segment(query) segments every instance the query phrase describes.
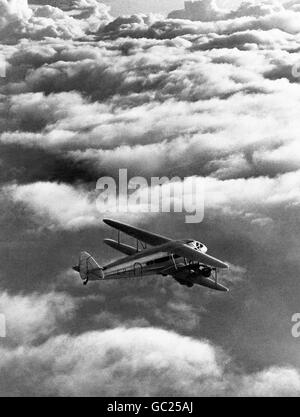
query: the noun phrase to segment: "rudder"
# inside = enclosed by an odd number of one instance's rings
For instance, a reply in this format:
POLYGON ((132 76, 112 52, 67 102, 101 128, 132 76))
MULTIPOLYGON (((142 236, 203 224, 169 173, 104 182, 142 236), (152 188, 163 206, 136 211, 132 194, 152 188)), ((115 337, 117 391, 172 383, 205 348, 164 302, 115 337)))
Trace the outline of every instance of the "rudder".
POLYGON ((81 252, 80 254, 78 266, 74 267, 73 269, 78 272, 85 285, 90 281, 104 280, 104 275, 103 270, 92 256, 87 252, 81 252))

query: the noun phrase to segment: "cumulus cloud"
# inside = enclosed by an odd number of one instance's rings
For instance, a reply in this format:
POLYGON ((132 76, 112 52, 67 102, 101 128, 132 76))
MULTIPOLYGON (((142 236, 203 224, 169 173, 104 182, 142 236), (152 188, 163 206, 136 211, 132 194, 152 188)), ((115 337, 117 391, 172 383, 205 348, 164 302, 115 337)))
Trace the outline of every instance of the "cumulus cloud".
POLYGON ((273 368, 245 376, 233 373, 230 369, 230 360, 224 353, 207 342, 181 336, 175 333, 153 328, 116 328, 111 330, 86 333, 78 336, 63 335, 52 338, 43 344, 24 350, 17 349, 7 350, 1 348, 1 357, 0 361, 1 375, 7 375, 5 395, 17 395, 25 390, 26 395, 97 396, 161 396, 166 395, 173 396, 184 395, 195 396, 222 395, 254 395, 277 396, 300 395, 300 376, 297 370, 290 368, 273 368), (17 372, 19 376, 17 382, 10 377, 17 372), (28 372, 34 366, 34 372, 28 372))
POLYGON ((32 9, 28 4, 27 0, 16 1, 14 0, 1 0, 0 5, 1 16, 0 25, 0 34, 4 42, 15 43, 21 38, 40 39, 47 37, 61 38, 65 39, 81 37, 90 30, 97 30, 101 24, 105 23, 111 19, 107 7, 94 0, 83 0, 80 2, 76 2, 75 13, 67 13, 59 8, 50 6, 48 2, 43 6, 32 9))
POLYGON ((45 294, 34 293, 30 295, 26 295, 18 294, 12 295, 2 291, 0 294, 0 311, 5 317, 6 323, 7 343, 12 346, 16 345, 19 346, 31 344, 42 340, 46 340, 58 331, 62 322, 72 318, 75 311, 75 304, 71 297, 66 294, 53 292, 45 294))
MULTIPOLYGON (((141 322, 131 321, 131 327, 122 327, 120 319, 115 320, 111 314, 103 313, 93 318, 99 323, 104 320, 106 325, 113 319, 115 328, 108 330, 85 331, 79 334, 68 334, 64 332, 64 323, 73 319, 76 312, 76 305, 69 295, 56 293, 24 295, 11 295, 3 291, 0 296, 0 307, 7 320, 7 338, 1 346, 0 373, 1 395, 14 396, 24 395, 43 396, 128 396, 183 396, 209 396, 213 391, 215 396, 298 396, 300 391, 300 377, 298 369, 288 366, 275 366, 252 373, 247 373, 236 366, 231 358, 223 350, 207 341, 181 335, 177 333, 155 327, 140 327, 141 322)), ((180 311, 183 304, 172 305, 170 301, 170 307, 174 315, 180 311)))
POLYGON ((283 4, 275 0, 259 3, 255 1, 243 1, 237 9, 230 11, 220 9, 214 0, 200 0, 187 2, 186 1, 184 10, 177 10, 170 13, 168 17, 171 18, 188 19, 198 21, 215 21, 233 19, 241 17, 257 17, 265 16, 272 13, 276 13, 284 11, 285 7, 290 7, 290 4, 283 4))
MULTIPOLYGON (((297 62, 297 55, 287 51, 299 47, 297 37, 273 28, 269 30, 246 29, 233 35, 223 34, 195 35, 191 29, 189 37, 179 36, 174 40, 139 39, 107 41, 88 45, 49 42, 31 45, 23 43, 10 53, 7 82, 2 92, 11 94, 3 104, 2 132, 0 142, 6 145, 18 145, 48 149, 68 159, 88 170, 114 172, 117 165, 132 167, 142 173, 160 173, 167 164, 181 172, 181 160, 188 158, 190 170, 223 178, 235 176, 265 174, 272 175, 292 169, 289 163, 274 164, 262 155, 271 152, 276 159, 276 149, 284 148, 288 158, 297 140, 297 117, 300 89, 292 74, 292 68, 297 62), (151 164, 141 164, 141 152, 152 154, 155 146, 156 159, 151 164)), ((295 157, 294 168, 299 162, 295 157)))
MULTIPOLYGON (((208 177, 198 179, 199 185, 204 192, 204 200, 205 210, 212 212, 221 212, 225 215, 236 216, 246 216, 249 222, 263 226, 272 223, 272 217, 276 217, 278 209, 292 210, 300 206, 300 193, 299 170, 272 178, 262 177, 243 179, 220 180, 208 177)), ((27 208, 34 222, 44 228, 55 229, 75 230, 91 226, 101 226, 101 220, 108 212, 114 216, 124 217, 125 213, 118 213, 114 205, 97 201, 99 194, 97 190, 87 191, 80 186, 76 187, 64 183, 38 182, 24 185, 9 185, 4 188, 4 192, 8 199, 12 199, 16 204, 21 204, 27 208)), ((143 212, 150 212, 150 207, 144 207, 139 205, 138 197, 136 199, 137 206, 128 206, 132 214, 132 221, 139 219, 143 212)), ((190 190, 184 187, 182 198, 184 204, 191 199, 190 190)), ((144 194, 149 192, 149 188, 137 190, 139 197, 143 198, 144 194)))
POLYGON ((175 18, 195 20, 208 21, 221 20, 226 18, 226 12, 221 10, 217 5, 215 0, 200 0, 202 1, 186 2, 184 10, 177 10, 170 13, 168 17, 171 18, 175 18))
POLYGON ((300 200, 300 194, 299 171, 285 174, 276 178, 259 177, 255 178, 220 181, 213 179, 208 179, 206 189, 207 196, 206 200, 208 208, 219 208, 225 212, 230 212, 232 209, 237 215, 243 213, 251 212, 251 210, 271 215, 273 207, 284 207, 288 210, 288 207, 299 206, 300 200))
POLYGON ((288 397, 290 396, 297 397, 299 392, 299 372, 296 370, 288 367, 284 368, 273 367, 262 372, 259 372, 253 375, 247 376, 242 379, 240 394, 242 396, 255 396, 268 397, 273 396, 280 397, 288 397))
POLYGON ((143 211, 138 211, 139 206, 138 202, 131 206, 131 215, 124 211, 119 213, 111 202, 102 203, 102 200, 98 201, 99 191, 96 190, 88 191, 82 186, 72 186, 68 184, 49 182, 38 182, 24 185, 16 185, 16 184, 5 186, 2 190, 3 201, 21 205, 27 210, 27 214, 39 231, 49 229, 55 231, 59 229, 77 231, 87 227, 99 227, 103 226, 102 219, 106 216, 121 218, 131 218, 132 221, 137 221, 142 215, 143 211))
POLYGON ((13 199, 15 202, 25 204, 34 214, 39 223, 42 227, 55 228, 57 227, 67 229, 78 229, 83 226, 93 225, 99 222, 99 214, 97 210, 95 202, 93 203, 91 196, 85 191, 79 188, 77 189, 65 184, 47 183, 40 183, 42 182, 20 186, 14 185, 8 187, 6 191, 13 199))

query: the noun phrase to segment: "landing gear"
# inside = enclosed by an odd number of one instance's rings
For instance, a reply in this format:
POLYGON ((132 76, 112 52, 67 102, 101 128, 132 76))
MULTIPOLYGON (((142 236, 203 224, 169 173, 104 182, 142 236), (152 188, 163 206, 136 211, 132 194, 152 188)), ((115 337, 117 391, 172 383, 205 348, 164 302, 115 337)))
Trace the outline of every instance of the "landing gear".
POLYGON ((89 280, 87 277, 83 282, 83 285, 86 286, 88 284, 89 280))
POLYGON ((210 277, 212 273, 212 269, 208 267, 206 267, 201 270, 203 271, 201 271, 204 277, 208 278, 210 277))
POLYGON ((177 280, 178 283, 183 286, 190 288, 191 288, 195 285, 193 283, 185 281, 177 280))

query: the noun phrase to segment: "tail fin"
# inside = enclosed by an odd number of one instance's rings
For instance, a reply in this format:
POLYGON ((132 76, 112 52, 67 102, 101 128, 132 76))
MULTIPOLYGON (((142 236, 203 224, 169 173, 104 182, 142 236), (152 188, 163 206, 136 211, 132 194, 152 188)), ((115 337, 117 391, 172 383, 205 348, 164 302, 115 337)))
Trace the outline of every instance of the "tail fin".
POLYGON ((104 275, 103 270, 95 260, 89 253, 85 252, 81 252, 79 260, 79 265, 72 268, 76 271, 80 273, 81 278, 84 282, 84 286, 85 285, 90 281, 104 280, 104 275))

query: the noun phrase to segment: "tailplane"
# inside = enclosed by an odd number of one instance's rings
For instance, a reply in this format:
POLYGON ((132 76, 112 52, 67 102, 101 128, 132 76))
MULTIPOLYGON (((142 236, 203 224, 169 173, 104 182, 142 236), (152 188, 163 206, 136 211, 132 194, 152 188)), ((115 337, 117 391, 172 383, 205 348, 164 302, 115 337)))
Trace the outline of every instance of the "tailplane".
POLYGON ((79 259, 79 265, 72 268, 77 272, 79 272, 80 276, 83 281, 84 285, 87 285, 88 281, 92 281, 103 280, 104 278, 104 274, 103 270, 95 260, 89 253, 85 252, 81 252, 79 259))

